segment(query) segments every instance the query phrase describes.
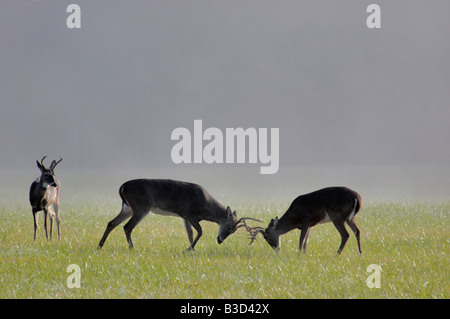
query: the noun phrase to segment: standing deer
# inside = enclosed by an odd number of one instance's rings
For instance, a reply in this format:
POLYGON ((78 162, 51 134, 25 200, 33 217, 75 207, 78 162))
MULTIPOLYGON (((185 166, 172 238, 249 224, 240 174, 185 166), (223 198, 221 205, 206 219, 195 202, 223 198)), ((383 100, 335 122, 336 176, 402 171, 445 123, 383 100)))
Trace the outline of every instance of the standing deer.
POLYGON ((259 227, 249 227, 244 225, 251 236, 251 245, 259 232, 265 239, 273 249, 279 250, 280 246, 280 236, 294 229, 300 229, 299 253, 306 248, 311 227, 323 223, 332 222, 341 236, 341 244, 337 252, 340 255, 350 235, 345 228, 345 222, 347 223, 356 236, 359 252, 361 255, 360 236, 360 232, 354 221, 356 215, 361 207, 361 198, 358 193, 345 187, 329 187, 307 194, 299 196, 293 201, 284 215, 279 220, 278 217, 272 219, 267 228, 259 227))
POLYGON ((97 248, 101 249, 107 237, 112 230, 124 221, 130 217, 132 218, 123 227, 130 250, 134 247, 131 238, 131 233, 136 225, 151 211, 156 214, 167 216, 174 216, 182 218, 186 229, 190 245, 187 249, 193 251, 197 242, 202 235, 202 229, 199 222, 205 220, 217 223, 219 226, 217 241, 220 244, 231 234, 235 232, 238 228, 245 226, 240 223, 253 218, 245 217, 238 220, 235 212, 232 213, 230 207, 226 208, 209 194, 204 188, 199 185, 191 183, 166 179, 138 179, 125 182, 119 189, 119 193, 123 202, 121 211, 114 219, 109 222, 97 248), (198 232, 196 237, 193 241, 193 235, 192 226, 198 232))
POLYGON ((47 226, 47 214, 50 214, 50 240, 52 237, 53 219, 56 219, 58 233, 58 237, 60 240, 60 226, 59 207, 60 183, 55 175, 54 170, 58 163, 62 162, 62 157, 57 162, 53 160, 50 167, 46 168, 43 163, 44 159, 48 156, 44 156, 40 162, 36 161, 37 165, 41 172, 41 176, 36 179, 31 185, 29 195, 30 205, 31 203, 34 222, 34 240, 36 239, 37 221, 36 213, 42 210, 44 211, 44 226, 47 240, 48 239, 47 226))

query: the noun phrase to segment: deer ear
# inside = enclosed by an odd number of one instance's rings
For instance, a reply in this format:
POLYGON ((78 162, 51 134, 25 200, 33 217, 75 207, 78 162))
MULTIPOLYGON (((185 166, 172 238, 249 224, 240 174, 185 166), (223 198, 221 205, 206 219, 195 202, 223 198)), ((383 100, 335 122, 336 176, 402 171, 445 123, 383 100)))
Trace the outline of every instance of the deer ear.
POLYGON ((56 161, 54 160, 51 162, 50 169, 54 169, 54 168, 56 165, 56 161))
POLYGON ((233 213, 233 215, 236 219, 237 218, 237 214, 235 210, 233 213))
POLYGON ((277 216, 274 221, 274 227, 276 227, 279 221, 278 216, 277 216))
POLYGON ((231 216, 232 214, 231 210, 229 206, 228 205, 226 210, 227 216, 231 216))
POLYGON ((41 172, 44 171, 44 167, 42 166, 38 160, 36 160, 37 166, 40 170, 41 172))

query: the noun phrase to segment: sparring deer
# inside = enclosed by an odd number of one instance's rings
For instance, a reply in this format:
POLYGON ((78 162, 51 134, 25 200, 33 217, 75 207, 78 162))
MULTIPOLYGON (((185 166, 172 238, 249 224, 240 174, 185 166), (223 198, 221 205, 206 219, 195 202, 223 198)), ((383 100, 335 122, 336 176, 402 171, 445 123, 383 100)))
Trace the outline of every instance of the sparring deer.
POLYGON ((231 234, 239 228, 244 226, 243 222, 248 219, 256 220, 252 218, 246 217, 238 219, 236 212, 232 212, 230 207, 225 207, 211 196, 204 188, 197 184, 167 179, 137 179, 125 182, 119 189, 119 194, 122 200, 122 208, 120 212, 114 219, 109 222, 97 248, 101 249, 110 232, 116 227, 130 217, 130 220, 123 226, 129 248, 133 248, 131 233, 137 224, 151 211, 156 214, 167 216, 174 216, 183 218, 190 245, 187 249, 193 251, 195 246, 202 234, 202 229, 199 222, 203 220, 217 223, 219 226, 217 241, 220 244, 231 234), (192 226, 197 232, 197 236, 193 240, 193 233, 192 226))
POLYGON ((50 214, 50 239, 52 239, 53 219, 56 219, 58 233, 58 237, 60 240, 60 224, 59 209, 60 203, 59 199, 60 193, 60 182, 56 177, 54 171, 55 167, 62 161, 62 157, 57 161, 53 160, 50 167, 46 168, 42 161, 48 156, 44 156, 40 162, 36 160, 37 166, 41 172, 41 176, 36 179, 31 185, 29 195, 29 200, 32 207, 32 211, 34 223, 34 240, 36 239, 37 221, 38 218, 36 213, 42 210, 44 211, 44 226, 47 240, 48 239, 47 226, 47 215, 50 214))
POLYGON ((359 252, 361 255, 360 236, 360 232, 354 220, 361 207, 361 197, 357 192, 345 187, 329 187, 311 193, 299 196, 293 201, 287 211, 280 219, 277 217, 271 220, 267 228, 259 227, 249 227, 244 224, 244 226, 250 234, 250 246, 254 241, 258 233, 261 233, 265 239, 274 250, 279 250, 280 246, 280 236, 292 230, 297 229, 301 230, 299 245, 299 254, 303 249, 305 252, 311 228, 316 225, 329 222, 332 222, 338 231, 341 237, 341 244, 337 252, 340 255, 350 235, 345 228, 345 223, 347 223, 356 236, 359 252))

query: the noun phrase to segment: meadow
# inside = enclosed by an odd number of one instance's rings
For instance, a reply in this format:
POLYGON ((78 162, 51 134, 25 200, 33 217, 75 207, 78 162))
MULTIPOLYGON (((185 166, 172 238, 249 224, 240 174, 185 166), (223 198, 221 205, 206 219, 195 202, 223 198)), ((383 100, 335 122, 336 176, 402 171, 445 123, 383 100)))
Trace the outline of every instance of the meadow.
MULTIPOLYGON (((341 256, 336 254, 340 241, 340 236, 332 224, 318 225, 312 229, 307 254, 298 255, 299 230, 282 236, 280 253, 274 253, 261 236, 251 247, 245 231, 241 229, 219 245, 215 241, 218 229, 216 224, 202 221, 203 235, 193 252, 183 251, 189 246, 182 219, 149 214, 133 231, 134 251, 128 249, 122 227, 116 227, 100 252, 96 248, 108 221, 115 217, 121 205, 117 199, 108 202, 80 204, 68 203, 61 211, 61 240, 46 241, 43 226, 43 213, 39 213, 39 227, 36 242, 32 237, 32 215, 28 204, 0 203, 0 298, 442 298, 450 298, 449 261, 450 225, 449 221, 450 203, 417 202, 411 203, 370 202, 364 204, 356 219, 361 235, 363 255, 358 255, 356 241, 353 232, 341 256), (366 270, 371 263, 381 267, 380 288, 369 288, 366 282, 371 273, 366 270), (71 263, 80 266, 81 288, 68 288, 67 279, 72 273, 66 269, 71 263)), ((235 207, 239 214, 263 219, 265 227, 271 218, 284 213, 286 206, 269 200, 250 203, 243 202, 235 207)))

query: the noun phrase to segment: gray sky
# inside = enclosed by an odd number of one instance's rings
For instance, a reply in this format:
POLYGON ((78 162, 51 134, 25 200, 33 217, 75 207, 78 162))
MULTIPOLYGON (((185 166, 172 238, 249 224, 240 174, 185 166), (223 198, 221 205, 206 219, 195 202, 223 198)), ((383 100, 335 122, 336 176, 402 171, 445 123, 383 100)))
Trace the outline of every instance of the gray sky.
MULTIPOLYGON (((445 166, 450 164, 450 35, 450 1, 376 1, 381 7, 381 29, 368 29, 366 7, 374 1, 205 1, 28 1, 5 0, 0 2, 0 162, 3 169, 35 169, 34 161, 44 155, 54 158, 63 155, 65 169, 81 170, 89 168, 140 169, 175 168, 189 170, 194 164, 176 166, 169 155, 175 142, 170 139, 172 130, 178 127, 193 129, 193 119, 203 119, 203 128, 276 127, 280 128, 280 171, 293 166, 445 166), (73 2, 81 6, 81 29, 71 30, 66 27, 66 6, 73 2)), ((234 166, 214 164, 217 169, 231 170, 234 166)), ((259 164, 248 169, 259 175, 259 164)))

